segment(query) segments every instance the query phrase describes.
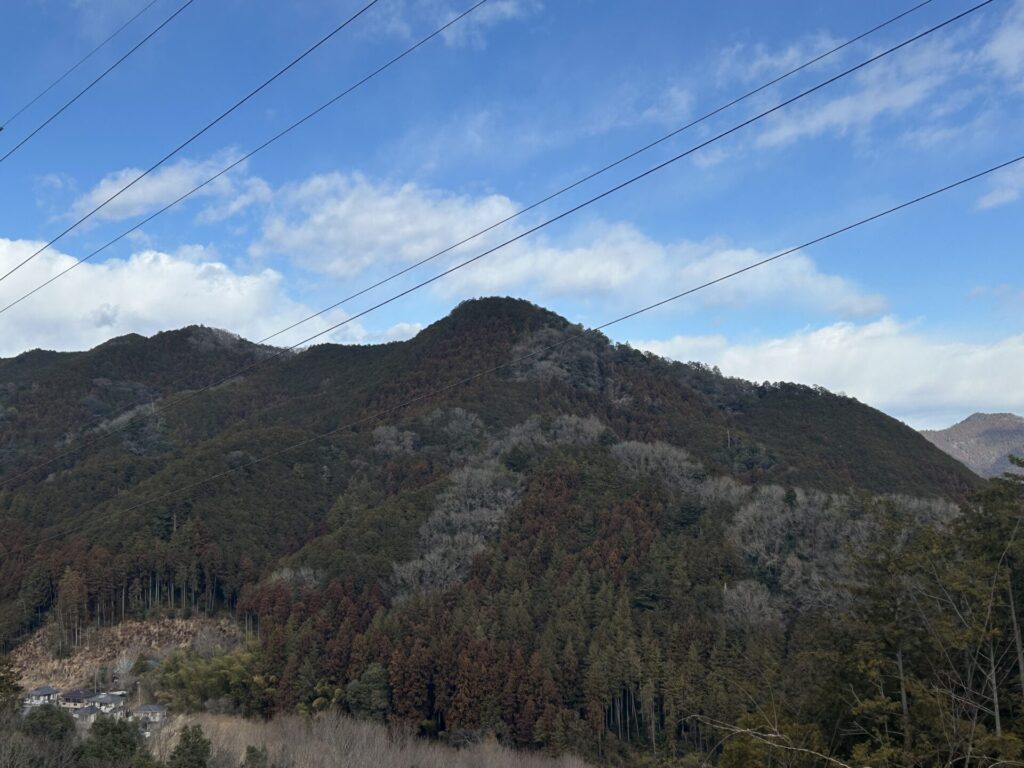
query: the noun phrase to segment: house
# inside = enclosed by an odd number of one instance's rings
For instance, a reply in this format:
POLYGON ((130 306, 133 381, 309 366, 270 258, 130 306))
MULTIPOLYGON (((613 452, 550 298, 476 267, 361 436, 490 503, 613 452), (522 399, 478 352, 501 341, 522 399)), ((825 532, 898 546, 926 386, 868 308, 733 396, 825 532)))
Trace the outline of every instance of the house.
POLYGON ((36 707, 48 704, 56 703, 58 691, 50 686, 41 686, 28 691, 24 699, 24 703, 27 708, 36 707))
POLYGON ((167 715, 167 711, 165 706, 158 704, 146 704, 133 708, 131 716, 132 720, 145 721, 152 724, 158 724, 164 721, 167 715))
POLYGON ((86 705, 96 707, 100 713, 111 716, 117 719, 125 718, 125 696, 117 693, 100 693, 89 697, 86 701, 86 705))
POLYGON ((139 724, 140 729, 144 737, 148 739, 156 731, 161 727, 167 716, 167 710, 163 705, 157 704, 147 704, 133 708, 131 715, 131 719, 139 724))
POLYGON ((71 713, 76 722, 83 726, 90 726, 95 722, 96 718, 102 714, 98 708, 92 705, 77 707, 71 713))
POLYGON ((96 691, 84 689, 75 689, 62 692, 59 697, 59 705, 67 709, 76 710, 88 706, 88 700, 97 695, 96 691))

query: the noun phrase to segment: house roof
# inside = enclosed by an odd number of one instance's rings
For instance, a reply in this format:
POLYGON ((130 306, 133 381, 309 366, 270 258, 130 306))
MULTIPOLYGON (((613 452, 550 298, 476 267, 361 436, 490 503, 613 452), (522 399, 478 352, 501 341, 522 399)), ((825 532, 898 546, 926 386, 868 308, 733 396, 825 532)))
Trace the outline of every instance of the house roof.
POLYGON ((125 698, 124 696, 118 694, 106 693, 102 693, 88 697, 88 701, 94 704, 120 704, 124 702, 125 698))
POLYGON ((72 689, 62 693, 61 696, 65 701, 79 702, 83 702, 91 698, 96 695, 96 691, 83 689, 72 689))
POLYGON ((41 687, 34 688, 28 692, 28 696, 51 696, 58 693, 57 689, 47 686, 39 686, 41 687))
POLYGON ((77 710, 73 713, 73 717, 81 718, 100 714, 100 710, 94 706, 90 705, 77 710))
POLYGON ((166 711, 166 706, 159 704, 145 704, 135 708, 135 712, 146 713, 162 713, 166 711))

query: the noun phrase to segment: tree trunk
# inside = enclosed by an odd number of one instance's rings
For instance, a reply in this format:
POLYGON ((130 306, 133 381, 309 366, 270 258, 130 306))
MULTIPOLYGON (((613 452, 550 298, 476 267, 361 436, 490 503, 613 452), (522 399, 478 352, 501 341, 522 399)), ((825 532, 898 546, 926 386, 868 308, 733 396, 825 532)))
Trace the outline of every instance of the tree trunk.
POLYGON ((908 699, 905 676, 902 647, 897 650, 896 658, 900 690, 902 721, 903 738, 904 750, 909 751, 912 746, 912 738, 909 711, 908 699))
POLYGON ((1007 576, 1008 600, 1017 657, 1018 670, 1021 686, 1022 696, 1024 696, 1024 644, 1022 640, 1020 626, 1016 615, 1014 591, 1010 572, 1008 570, 1007 576))
POLYGON ((995 665, 994 647, 991 636, 988 640, 989 654, 989 674, 992 693, 995 731, 997 738, 1001 738, 1002 732, 998 686, 995 665))

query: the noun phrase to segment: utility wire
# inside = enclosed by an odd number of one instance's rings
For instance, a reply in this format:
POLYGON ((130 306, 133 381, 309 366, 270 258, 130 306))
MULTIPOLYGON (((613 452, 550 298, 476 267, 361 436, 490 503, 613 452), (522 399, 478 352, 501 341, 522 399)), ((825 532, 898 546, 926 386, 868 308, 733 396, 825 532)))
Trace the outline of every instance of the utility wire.
MULTIPOLYGON (((561 340, 505 362, 482 370, 389 407, 381 409, 328 431, 297 442, 235 467, 215 473, 115 511, 123 515, 145 506, 177 496, 214 481, 260 464, 294 450, 331 437, 339 433, 376 420, 420 402, 448 392, 484 377, 512 367, 595 332, 600 331, 778 260, 786 256, 820 243, 1004 169, 1024 160, 1023 154, 943 186, 777 253, 623 315, 590 329, 568 335, 561 340)), ((69 530, 37 540, 33 546, 68 535, 69 530)))
MULTIPOLYGON (((862 33, 755 88, 700 117, 682 126, 541 199, 461 241, 394 274, 257 342, 264 343, 349 301, 463 245, 610 170, 682 133, 826 58, 930 4, 934 0, 924 0, 910 8, 862 33)), ((127 189, 125 187, 1 277, 1 282, 51 246, 127 189)), ((86 260, 109 247, 153 218, 150 217, 87 256, 86 260)), ((154 217, 164 212, 214 180, 216 176, 155 213, 154 217)), ((190 143, 191 139, 132 182, 129 187, 153 170, 190 143)), ((10 307, 0 308, 0 314, 10 307)))
MULTIPOLYGON (((537 225, 415 285, 294 344, 277 350, 272 354, 260 359, 198 389, 178 394, 159 407, 146 411, 139 411, 117 427, 83 444, 7 478, 4 482, 12 482, 49 465, 85 447, 93 445, 125 428, 141 415, 158 415, 195 396, 220 385, 335 330, 508 246, 664 168, 757 121, 896 51, 993 1, 987 0, 973 8, 866 60, 695 146, 537 225)), ((441 254, 457 247, 460 243, 445 249, 441 254)), ((372 286, 354 295, 358 296, 376 286, 372 286)))
POLYGON ((462 246, 544 204, 646 152, 751 97, 880 30, 933 2, 933 0, 925 0, 918 4, 759 86, 697 118, 569 184, 475 233, 363 289, 260 340, 257 344, 262 344, 401 276, 462 246))
POLYGON ((239 108, 345 28, 377 4, 381 0, 373 0, 349 17, 310 47, 206 125, 151 166, 137 175, 134 179, 95 207, 6 273, 0 277, 0 282, 6 279, 119 197, 184 149, 239 108))
POLYGON ((5 154, 0 157, 0 163, 6 160, 97 84, 160 31, 196 0, 187 0, 179 8, 162 22, 145 37, 111 65, 43 122, 33 130, 5 154))
POLYGON ((121 32, 160 0, 151 0, 144 7, 115 30, 106 38, 62 74, 49 85, 0 124, 0 131, 4 130, 10 123, 28 109, 71 74, 101 49, 111 41, 121 32))
MULTIPOLYGON (((70 265, 17 299, 0 309, 0 315, 93 257, 121 240, 147 223, 240 165, 262 150, 271 145, 328 108, 338 101, 394 65, 426 43, 436 37, 484 4, 488 0, 481 0, 451 20, 357 82, 273 136, 214 175, 142 220, 132 227, 108 242, 70 265)), ((41 253, 73 229, 77 224, 69 228, 0 277, 1 282, 41 253)))

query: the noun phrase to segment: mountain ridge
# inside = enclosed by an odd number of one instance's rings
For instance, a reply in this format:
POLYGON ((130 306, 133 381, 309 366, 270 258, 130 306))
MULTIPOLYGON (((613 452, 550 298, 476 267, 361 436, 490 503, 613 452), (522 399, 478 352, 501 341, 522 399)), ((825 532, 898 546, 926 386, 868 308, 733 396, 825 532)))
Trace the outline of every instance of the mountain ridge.
POLYGON ((1009 455, 1024 455, 1024 417, 1010 413, 984 413, 978 412, 943 430, 922 430, 921 434, 939 448, 963 463, 983 477, 996 477, 1006 472, 1018 470, 1009 461, 1009 455))
MULTIPOLYGON (((501 365, 488 381, 510 381, 518 388, 545 376, 563 400, 586 401, 582 406, 623 411, 627 400, 616 403, 614 390, 628 380, 630 386, 652 386, 664 398, 662 424, 646 427, 665 438, 698 442, 704 459, 712 462, 715 441, 725 441, 727 449, 768 450, 768 464, 782 456, 804 483, 810 476, 798 468, 809 452, 834 448, 827 470, 829 488, 861 487, 878 492, 894 491, 928 495, 930 483, 943 495, 960 496, 977 482, 940 452, 931 452, 910 428, 851 398, 800 385, 757 383, 724 377, 700 363, 675 363, 610 342, 601 334, 585 330, 553 312, 514 298, 488 298, 466 301, 407 341, 370 345, 321 344, 259 364, 280 350, 255 344, 229 332, 193 326, 143 337, 131 333, 84 352, 46 353, 47 382, 33 381, 12 395, 11 387, 32 374, 16 370, 22 358, 37 358, 37 351, 0 361, 0 407, 40 408, 33 458, 45 458, 39 442, 66 443, 92 419, 115 418, 119 413, 206 385, 248 367, 243 377, 233 382, 234 391, 246 389, 245 380, 276 391, 257 406, 287 411, 287 398, 323 399, 326 390, 346 383, 348 393, 361 393, 367 400, 352 416, 368 418, 373 408, 392 408, 404 402, 400 394, 429 390, 425 366, 442 386, 501 365), (930 478, 924 483, 907 483, 902 479, 915 473, 900 454, 909 452, 930 478), (447 357, 458 363, 434 372, 431 366, 447 357), (886 453, 885 461, 867 469, 878 449, 886 453), (353 366, 361 366, 365 375, 348 377, 353 366), (562 344, 570 332, 580 337, 562 344), (887 440, 871 444, 883 432, 887 440), (789 427, 803 419, 801 430, 789 427), (717 426, 704 430, 702 420, 717 426)), ((240 416, 253 410, 239 410, 208 391, 191 403, 174 407, 165 418, 174 421, 174 411, 192 412, 214 400, 240 416)), ((456 399, 490 388, 479 379, 467 383, 456 399)), ((516 418, 523 419, 533 403, 523 399, 515 402, 516 418)), ((650 402, 639 421, 650 422, 658 406, 650 402)), ((757 457, 742 458, 752 471, 757 457)), ((8 456, 17 447, 2 445, 8 456)), ((634 429, 638 417, 627 420, 634 429)))

